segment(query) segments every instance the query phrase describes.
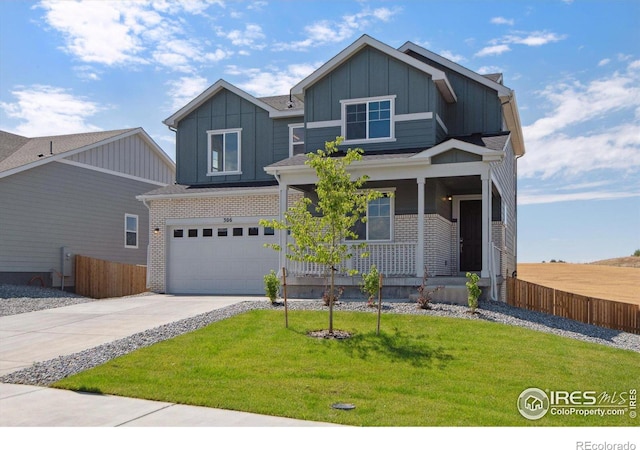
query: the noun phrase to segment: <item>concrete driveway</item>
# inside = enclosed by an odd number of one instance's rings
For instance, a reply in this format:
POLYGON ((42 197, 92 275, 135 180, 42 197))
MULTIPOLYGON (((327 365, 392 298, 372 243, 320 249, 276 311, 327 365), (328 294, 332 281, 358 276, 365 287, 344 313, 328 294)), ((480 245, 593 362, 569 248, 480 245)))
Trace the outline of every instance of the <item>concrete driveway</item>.
MULTIPOLYGON (((39 362, 89 349, 133 334, 247 300, 266 300, 261 297, 231 297, 175 296, 159 294, 104 300, 10 316, 0 317, 0 375, 4 375, 39 362)), ((79 393, 35 386, 0 384, 0 426, 250 426, 325 426, 330 424, 325 424, 253 414, 96 394, 79 393)))

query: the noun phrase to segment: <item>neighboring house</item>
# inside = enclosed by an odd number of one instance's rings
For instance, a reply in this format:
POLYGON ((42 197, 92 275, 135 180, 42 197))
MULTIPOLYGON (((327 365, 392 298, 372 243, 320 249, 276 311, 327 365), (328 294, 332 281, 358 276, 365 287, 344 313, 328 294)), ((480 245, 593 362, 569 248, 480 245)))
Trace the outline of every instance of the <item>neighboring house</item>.
MULTIPOLYGON (((304 153, 314 151, 340 135, 345 138, 341 148, 358 147, 365 149, 364 158, 350 167, 353 175, 368 174, 369 187, 394 194, 381 198, 369 206, 368 219, 358 232, 368 245, 369 259, 355 258, 348 264, 364 272, 374 263, 385 276, 384 284, 392 296, 413 295, 427 273, 431 283, 449 286, 439 294, 444 300, 466 299, 464 274, 469 271, 479 273, 487 294, 493 298, 505 298, 504 278, 516 269, 516 160, 525 152, 515 93, 503 85, 501 74, 482 76, 410 42, 396 49, 364 35, 291 89, 290 96, 255 98, 222 79, 163 122, 176 132, 177 184, 139 196, 150 205, 151 226, 161 231, 150 238, 150 286, 152 290, 175 293, 264 294, 262 278, 269 270, 287 266, 289 292, 301 296, 320 296, 323 289, 316 266, 288 262, 284 256, 262 246, 266 243, 286 243, 288 234, 258 227, 258 219, 280 217, 290 203, 301 195, 313 196, 315 174, 305 163, 304 153)), ((356 287, 360 279, 342 276, 339 283, 356 287)))
POLYGON ((74 255, 78 254, 123 263, 145 265, 147 261, 148 237, 148 208, 135 197, 151 189, 175 183, 175 164, 149 136, 142 128, 30 138, 0 131, 0 283, 72 287, 74 283, 74 255))

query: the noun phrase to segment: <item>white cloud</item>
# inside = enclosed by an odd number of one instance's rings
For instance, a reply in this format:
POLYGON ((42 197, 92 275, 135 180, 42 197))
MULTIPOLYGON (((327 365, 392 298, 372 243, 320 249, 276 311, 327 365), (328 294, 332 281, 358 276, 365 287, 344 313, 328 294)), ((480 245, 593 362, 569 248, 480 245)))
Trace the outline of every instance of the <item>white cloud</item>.
POLYGON ((350 15, 344 15, 338 20, 323 20, 315 22, 305 27, 305 32, 307 36, 304 40, 287 43, 283 42, 274 44, 273 49, 277 51, 284 51, 288 50, 303 51, 326 44, 339 43, 351 38, 354 34, 366 31, 376 22, 387 22, 401 10, 399 9, 379 8, 372 10, 367 8, 357 13, 350 15))
POLYGON ((539 176, 546 179, 555 176, 578 176, 594 170, 609 169, 624 173, 640 170, 640 65, 634 61, 628 65, 625 73, 616 72, 607 78, 593 80, 586 84, 575 81, 548 86, 539 94, 542 102, 550 104, 552 108, 546 116, 523 128, 527 154, 519 163, 519 175, 524 178, 539 176), (614 116, 618 121, 607 120, 614 116))
POLYGON ((482 49, 475 54, 476 57, 493 56, 498 55, 511 50, 510 44, 513 44, 529 46, 540 46, 562 40, 566 38, 566 35, 559 35, 555 33, 543 31, 534 31, 529 33, 519 32, 515 32, 497 39, 494 39, 489 42, 490 45, 482 49))
POLYGON ((500 67, 496 66, 483 66, 479 68, 476 72, 480 74, 489 74, 502 73, 503 71, 500 67))
POLYGON ((62 88, 45 85, 35 85, 28 87, 18 86, 11 93, 16 99, 14 103, 0 102, 0 106, 9 118, 16 119, 21 122, 13 131, 18 134, 28 136, 39 136, 52 134, 66 134, 100 130, 102 129, 87 122, 88 119, 106 108, 85 98, 76 96, 62 88))
POLYGON ((168 89, 168 94, 172 101, 171 106, 172 111, 176 111, 183 107, 192 100, 207 89, 210 85, 206 78, 199 76, 185 76, 175 80, 173 80, 167 83, 168 89))
POLYGON ((501 39, 502 42, 507 43, 521 44, 528 46, 539 46, 560 41, 565 39, 567 35, 557 35, 556 33, 540 31, 535 31, 527 34, 523 33, 508 35, 501 39))
POLYGON ((595 200, 612 200, 626 198, 640 197, 640 192, 600 191, 590 191, 586 192, 582 192, 562 194, 563 193, 537 194, 529 195, 527 192, 518 195, 518 205, 546 204, 570 201, 595 200))
POLYGON ((489 56, 499 55, 506 52, 512 50, 509 46, 505 44, 499 44, 497 45, 493 45, 482 49, 474 55, 478 57, 489 56))
POLYGON ((461 55, 457 55, 450 51, 446 50, 439 52, 440 56, 441 56, 449 60, 457 63, 461 63, 467 60, 465 57, 461 55))
POLYGON ((224 8, 224 2, 207 0, 192 0, 180 2, 160 0, 152 1, 94 1, 84 0, 66 1, 44 0, 38 5, 45 10, 44 19, 49 26, 63 35, 65 45, 62 49, 85 63, 100 64, 109 66, 122 65, 158 64, 166 68, 182 72, 194 72, 194 64, 220 60, 207 57, 213 55, 205 42, 187 35, 189 28, 185 25, 189 19, 195 15, 205 15, 205 11, 213 4, 224 8))
POLYGON ((227 67, 230 72, 236 74, 240 72, 248 75, 248 80, 244 82, 240 82, 234 83, 239 87, 257 97, 277 95, 284 95, 288 93, 292 87, 319 67, 320 63, 314 64, 303 64, 289 65, 284 71, 277 68, 268 68, 267 70, 253 69, 249 69, 241 70, 234 66, 227 67))
POLYGON ((246 24, 244 30, 237 30, 225 31, 219 27, 215 33, 219 36, 230 40, 233 45, 240 46, 249 47, 253 49, 260 50, 264 49, 266 46, 263 41, 265 37, 261 27, 256 24, 246 24))
POLYGON ((509 19, 502 17, 493 17, 490 22, 493 24, 502 25, 508 25, 512 26, 514 25, 514 21, 513 19, 509 19))
POLYGON ((606 58, 599 61, 598 66, 604 66, 610 63, 611 61, 610 59, 606 58))

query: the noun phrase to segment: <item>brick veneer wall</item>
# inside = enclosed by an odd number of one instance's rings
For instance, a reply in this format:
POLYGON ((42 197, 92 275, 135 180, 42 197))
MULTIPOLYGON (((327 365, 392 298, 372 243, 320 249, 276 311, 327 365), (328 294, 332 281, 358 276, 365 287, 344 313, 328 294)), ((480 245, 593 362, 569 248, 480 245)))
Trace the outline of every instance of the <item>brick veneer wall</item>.
MULTIPOLYGON (((165 292, 166 250, 168 243, 167 219, 206 218, 229 217, 256 217, 256 221, 264 217, 278 215, 279 194, 264 194, 262 195, 217 197, 195 198, 183 198, 161 199, 148 201, 150 213, 150 229, 160 228, 161 232, 157 234, 151 233, 149 248, 147 284, 150 290, 156 292, 165 292)), ((291 192, 289 196, 290 203, 300 196, 291 192)))
MULTIPOLYGON (((424 262, 429 276, 454 276, 457 269, 457 258, 455 258, 455 231, 454 224, 437 214, 425 214, 425 234, 424 238, 425 246, 424 262)), ((396 215, 394 221, 394 242, 417 242, 417 214, 410 214, 408 215, 396 215)), ((424 274, 416 274, 419 278, 424 274)))

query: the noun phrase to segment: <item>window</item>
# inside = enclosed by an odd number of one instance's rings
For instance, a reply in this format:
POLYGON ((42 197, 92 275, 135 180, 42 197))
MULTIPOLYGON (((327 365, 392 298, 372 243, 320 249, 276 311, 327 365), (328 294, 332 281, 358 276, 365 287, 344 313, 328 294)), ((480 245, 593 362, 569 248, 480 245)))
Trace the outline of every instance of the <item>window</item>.
POLYGON ((217 233, 218 237, 225 237, 228 235, 228 231, 227 228, 218 228, 217 233))
POLYGON ((289 124, 289 130, 290 156, 292 156, 305 153, 305 147, 304 143, 305 139, 305 131, 304 124, 289 124))
POLYGON ((275 231, 273 227, 265 227, 264 230, 264 235, 267 236, 271 236, 275 235, 275 231))
POLYGON ((395 97, 383 97, 379 98, 341 101, 343 109, 342 114, 343 122, 342 127, 342 134, 347 141, 388 140, 394 139, 394 126, 393 122, 394 108, 394 101, 395 97))
POLYGON ((204 228, 203 231, 203 237, 212 237, 213 235, 213 229, 211 228, 204 228))
POLYGON ((241 137, 241 129, 232 129, 228 130, 217 130, 207 131, 208 139, 208 176, 223 175, 234 173, 238 174, 242 172, 240 171, 241 137))
POLYGON ((235 228, 233 228, 233 236, 243 236, 243 228, 237 227, 235 228))
POLYGON ((387 241, 391 240, 392 233, 393 213, 393 203, 391 197, 386 195, 378 199, 369 202, 365 222, 357 221, 354 232, 358 235, 358 240, 377 241, 387 241))
POLYGON ((175 229, 173 232, 173 237, 176 238, 182 238, 184 235, 184 230, 182 229, 175 229))
POLYGON ((125 222, 124 226, 125 230, 125 248, 138 248, 138 238, 137 240, 138 232, 138 215, 125 214, 125 222))
POLYGON ((198 229, 189 229, 188 232, 188 237, 198 237, 198 229))
POLYGON ((259 235, 259 231, 258 227, 249 227, 248 230, 248 235, 251 236, 257 236, 259 235))

